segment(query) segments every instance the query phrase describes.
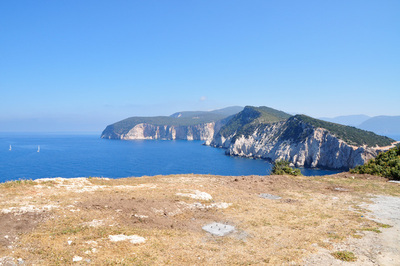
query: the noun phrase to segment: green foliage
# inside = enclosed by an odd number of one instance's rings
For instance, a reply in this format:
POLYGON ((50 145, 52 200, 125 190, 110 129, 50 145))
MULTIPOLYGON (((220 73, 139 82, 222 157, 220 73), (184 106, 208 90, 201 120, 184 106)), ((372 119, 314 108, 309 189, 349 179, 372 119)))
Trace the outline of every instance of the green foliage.
POLYGON ((8 181, 4 183, 0 183, 0 186, 3 187, 9 188, 16 187, 24 185, 32 185, 36 184, 33 180, 29 179, 19 179, 21 180, 9 181, 8 181))
POLYGON ((197 116, 173 117, 168 116, 146 117, 134 117, 128 118, 110 125, 104 130, 103 134, 107 133, 111 133, 122 134, 126 133, 130 130, 135 126, 139 124, 144 123, 153 125, 158 126, 188 126, 206 123, 215 122, 224 119, 226 116, 222 114, 218 114, 205 112, 201 115, 197 116))
POLYGON ((170 116, 142 117, 131 117, 120 121, 110 125, 103 131, 102 135, 106 134, 112 137, 118 138, 118 135, 127 133, 130 130, 135 126, 142 123, 150 124, 156 126, 190 126, 207 123, 219 121, 239 112, 243 109, 242 107, 234 106, 212 111, 187 111, 175 113, 170 116))
POLYGON ((283 121, 287 119, 292 116, 284 112, 267 107, 258 107, 246 106, 241 112, 237 114, 224 126, 220 129, 220 134, 224 136, 229 136, 235 134, 235 137, 239 137, 243 135, 248 136, 253 133, 255 129, 265 124, 281 121, 283 121))
POLYGON ((302 175, 300 169, 295 169, 291 167, 289 162, 285 160, 281 160, 279 161, 275 161, 271 173, 273 175, 287 175, 300 176, 302 175))
POLYGON ((358 260, 357 259, 353 252, 347 251, 336 251, 338 252, 334 252, 330 254, 337 259, 344 261, 348 261, 349 262, 358 260))
POLYGON ((387 146, 394 142, 394 140, 390 138, 384 136, 380 136, 372 132, 359 129, 354 127, 342 125, 321 120, 315 119, 311 117, 304 115, 297 115, 294 117, 308 124, 310 124, 316 127, 327 129, 329 131, 334 135, 340 139, 351 145, 359 146, 366 145, 371 147, 378 146, 387 146))
POLYGON ((358 166, 350 170, 351 173, 369 174, 374 175, 386 177, 390 179, 400 180, 400 147, 397 146, 385 152, 379 154, 376 158, 369 161, 365 164, 361 166, 358 166))

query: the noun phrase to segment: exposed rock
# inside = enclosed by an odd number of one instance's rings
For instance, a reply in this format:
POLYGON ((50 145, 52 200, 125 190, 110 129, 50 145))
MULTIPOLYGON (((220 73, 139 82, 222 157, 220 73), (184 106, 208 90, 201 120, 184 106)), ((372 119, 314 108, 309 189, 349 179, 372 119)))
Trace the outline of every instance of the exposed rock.
POLYGON ((119 235, 109 235, 109 237, 110 241, 115 242, 123 241, 128 240, 133 244, 136 244, 143 243, 147 240, 143 237, 142 237, 135 235, 126 236, 126 235, 121 234, 119 235))
POLYGON ((234 231, 235 229, 235 227, 227 224, 225 224, 214 222, 215 223, 208 224, 202 227, 202 229, 214 235, 220 236, 224 236, 234 231))
POLYGON ((186 126, 182 126, 156 125, 145 123, 141 123, 136 125, 127 132, 119 134, 115 132, 111 131, 105 131, 102 136, 102 138, 113 139, 131 140, 140 139, 140 140, 147 139, 175 140, 202 140, 206 141, 206 144, 210 144, 216 132, 218 132, 222 125, 221 121, 216 122, 206 123, 201 124, 186 126))
POLYGON ((216 147, 221 147, 227 149, 226 154, 237 156, 267 159, 272 161, 281 160, 286 160, 298 167, 315 167, 335 169, 348 169, 363 164, 370 159, 376 157, 378 153, 384 150, 384 148, 375 148, 363 146, 353 146, 338 138, 327 130, 323 128, 317 128, 291 117, 286 121, 260 125, 248 135, 237 135, 223 136, 219 132, 209 145, 216 147))
POLYGON ((189 197, 195 199, 205 200, 207 201, 212 200, 212 196, 209 194, 205 192, 202 192, 198 190, 194 190, 193 193, 177 193, 176 195, 185 197, 189 197))
POLYGON ((82 260, 83 258, 79 256, 75 255, 73 258, 73 262, 78 262, 82 260))
POLYGON ((131 140, 139 139, 188 140, 204 140, 206 145, 227 149, 226 154, 237 156, 260 158, 273 161, 280 160, 288 160, 291 166, 302 167, 338 169, 346 170, 362 164, 377 156, 379 152, 389 149, 389 147, 382 148, 372 147, 376 145, 383 146, 390 145, 392 139, 354 128, 327 122, 302 115, 291 116, 281 111, 266 107, 254 107, 248 106, 234 116, 211 120, 199 120, 191 114, 184 114, 191 119, 183 121, 182 113, 177 113, 169 117, 156 117, 150 118, 136 117, 124 120, 108 126, 102 133, 101 138, 131 140))
POLYGON ((261 193, 259 196, 259 197, 267 199, 270 199, 277 200, 282 198, 279 196, 274 195, 266 193, 261 193))

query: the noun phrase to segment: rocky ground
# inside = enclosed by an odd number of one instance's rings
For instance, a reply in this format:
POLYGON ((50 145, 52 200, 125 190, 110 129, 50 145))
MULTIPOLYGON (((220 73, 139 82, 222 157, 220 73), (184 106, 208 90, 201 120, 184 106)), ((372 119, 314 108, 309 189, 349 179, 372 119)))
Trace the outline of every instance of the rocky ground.
POLYGON ((249 264, 310 265, 398 265, 400 261, 400 185, 378 177, 343 173, 332 176, 314 177, 177 175, 118 179, 92 178, 64 179, 60 178, 31 181, 17 181, 0 184, 0 265, 19 265, 89 264, 156 265, 162 264, 183 265, 249 264), (335 254, 351 254, 340 261, 335 254))

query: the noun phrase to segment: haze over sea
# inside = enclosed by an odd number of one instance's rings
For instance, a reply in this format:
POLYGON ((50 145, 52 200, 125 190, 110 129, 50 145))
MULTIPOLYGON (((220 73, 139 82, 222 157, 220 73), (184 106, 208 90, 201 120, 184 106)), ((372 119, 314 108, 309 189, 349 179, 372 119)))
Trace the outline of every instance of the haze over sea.
MULTIPOLYGON (((257 160, 245 158, 226 156, 223 149, 214 148, 202 145, 203 141, 167 141, 147 140, 125 141, 100 139, 99 134, 81 135, 70 135, 35 133, 0 133, 0 183, 10 180, 58 177, 70 178, 75 177, 103 177, 114 178, 149 175, 188 174, 241 175, 268 175, 272 167, 270 163, 264 160, 257 160), (40 145, 40 152, 37 151, 40 145)), ((300 169, 304 175, 319 175, 332 174, 338 171, 333 171, 313 169, 300 169)))

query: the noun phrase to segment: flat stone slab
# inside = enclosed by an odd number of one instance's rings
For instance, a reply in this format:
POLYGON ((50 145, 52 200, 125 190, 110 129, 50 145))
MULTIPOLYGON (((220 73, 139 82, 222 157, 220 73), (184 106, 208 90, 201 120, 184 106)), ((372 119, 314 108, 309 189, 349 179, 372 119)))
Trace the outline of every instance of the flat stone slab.
POLYGON ((274 195, 265 193, 262 193, 258 196, 262 198, 276 200, 281 199, 281 197, 279 196, 274 195))
POLYGON ((119 235, 109 235, 109 237, 110 241, 115 242, 128 240, 133 244, 143 243, 147 240, 143 237, 142 237, 135 235, 126 236, 126 235, 121 234, 119 235))
POLYGON ((202 229, 214 235, 220 236, 224 236, 234 231, 235 229, 235 227, 230 225, 214 222, 214 223, 209 224, 202 227, 202 229))
POLYGON ((204 200, 208 201, 213 199, 211 195, 205 192, 202 192, 198 190, 193 190, 193 193, 177 193, 176 195, 185 197, 189 197, 195 199, 204 200))

